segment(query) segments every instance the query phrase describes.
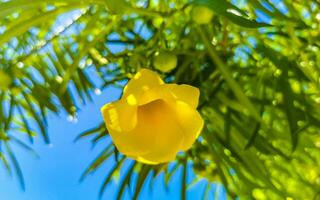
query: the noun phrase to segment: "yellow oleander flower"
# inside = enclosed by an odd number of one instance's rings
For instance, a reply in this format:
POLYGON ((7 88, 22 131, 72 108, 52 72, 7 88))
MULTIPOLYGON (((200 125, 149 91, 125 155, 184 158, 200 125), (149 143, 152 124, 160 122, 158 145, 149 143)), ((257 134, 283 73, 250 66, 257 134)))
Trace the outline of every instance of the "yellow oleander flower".
POLYGON ((159 76, 153 71, 146 69, 142 69, 132 78, 124 88, 123 95, 120 100, 104 105, 101 110, 108 130, 113 141, 120 152, 135 160, 149 164, 155 164, 167 162, 174 160, 178 152, 188 150, 198 137, 203 127, 204 122, 196 109, 200 93, 198 89, 192 86, 187 85, 165 84, 159 76))

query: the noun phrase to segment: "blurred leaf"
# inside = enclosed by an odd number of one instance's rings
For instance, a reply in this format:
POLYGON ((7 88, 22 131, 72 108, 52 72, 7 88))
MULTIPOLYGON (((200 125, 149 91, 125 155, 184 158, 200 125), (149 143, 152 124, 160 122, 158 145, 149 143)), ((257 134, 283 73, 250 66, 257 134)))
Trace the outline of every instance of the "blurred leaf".
POLYGON ((62 13, 72 9, 76 8, 77 4, 73 4, 75 5, 71 5, 63 7, 58 8, 52 11, 47 12, 40 15, 34 16, 29 19, 25 20, 8 30, 3 34, 2 35, 0 39, 0 44, 2 44, 8 41, 12 38, 17 36, 26 31, 31 27, 35 26, 48 20, 53 18, 62 13))
POLYGON ((261 27, 272 26, 270 25, 265 23, 261 23, 254 20, 247 19, 247 14, 243 11, 237 7, 225 0, 194 0, 194 4, 199 5, 206 6, 218 14, 223 16, 225 17, 234 23, 240 26, 248 28, 257 28, 261 27))
POLYGON ((149 165, 143 165, 140 171, 139 172, 137 181, 136 185, 132 199, 135 200, 137 200, 139 196, 140 192, 147 177, 152 169, 153 168, 149 165))
POLYGON ((83 173, 81 176, 80 181, 83 181, 86 176, 92 172, 96 171, 103 163, 113 155, 113 151, 110 150, 114 147, 113 146, 111 143, 110 145, 108 145, 106 149, 101 152, 97 157, 87 168, 83 173))
POLYGON ((122 165, 125 159, 124 157, 122 158, 120 159, 122 160, 117 161, 113 167, 111 168, 102 185, 99 192, 99 197, 101 198, 103 196, 105 189, 107 185, 108 184, 109 184, 113 177, 117 169, 118 171, 119 169, 122 165))
POLYGON ((130 177, 132 176, 134 169, 137 164, 138 163, 134 161, 130 166, 123 177, 120 183, 119 184, 120 186, 116 194, 116 198, 117 200, 121 200, 123 196, 125 189, 128 185, 130 181, 130 177))
POLYGON ((12 163, 16 174, 19 180, 20 185, 23 190, 25 190, 25 184, 23 175, 19 164, 13 152, 12 151, 10 146, 6 143, 4 144, 8 153, 9 158, 12 163))
POLYGON ((186 198, 187 192, 186 194, 187 190, 187 160, 184 160, 183 162, 182 169, 182 173, 181 188, 181 200, 186 200, 187 196, 186 198))
POLYGON ((106 129, 105 127, 105 123, 103 122, 98 126, 96 127, 83 132, 84 133, 79 134, 78 137, 75 138, 75 141, 79 141, 78 140, 92 135, 95 134, 99 133, 101 130, 105 130, 106 129))

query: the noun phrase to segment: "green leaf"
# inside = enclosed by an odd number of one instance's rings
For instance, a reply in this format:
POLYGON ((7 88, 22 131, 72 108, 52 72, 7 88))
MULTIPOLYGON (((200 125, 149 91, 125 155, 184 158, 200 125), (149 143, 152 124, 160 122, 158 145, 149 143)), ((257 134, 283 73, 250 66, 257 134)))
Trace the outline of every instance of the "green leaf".
MULTIPOLYGON (((12 173, 10 165, 7 159, 4 155, 3 152, 0 151, 0 158, 2 162, 3 163, 6 170, 11 176, 12 174, 12 173)), ((2 142, 0 142, 0 146, 2 146, 2 142)))
POLYGON ((200 5, 208 7, 216 13, 225 17, 234 23, 240 26, 248 28, 255 28, 271 26, 270 24, 262 23, 246 18, 248 17, 246 13, 237 7, 225 0, 194 0, 193 3, 197 5, 200 5))
POLYGON ((226 81, 240 102, 242 102, 244 106, 248 109, 251 114, 257 121, 261 121, 260 115, 258 113, 256 109, 251 102, 247 96, 246 96, 241 88, 237 82, 233 79, 231 74, 228 69, 228 68, 223 62, 217 54, 209 40, 205 34, 204 31, 199 28, 198 32, 204 44, 208 51, 209 56, 216 65, 220 71, 226 81))
POLYGON ((186 200, 186 194, 187 196, 186 190, 187 192, 187 161, 185 158, 183 161, 182 170, 182 174, 181 178, 182 176, 181 183, 181 200, 186 200))
POLYGON ((137 200, 139 196, 141 190, 146 179, 150 172, 151 172, 152 168, 150 165, 143 165, 141 169, 141 170, 138 171, 138 177, 134 193, 132 198, 133 200, 137 200))
POLYGON ((106 149, 102 151, 94 160, 87 168, 83 173, 81 176, 80 181, 83 181, 86 176, 91 173, 95 171, 108 159, 113 155, 113 151, 109 151, 112 150, 113 146, 112 144, 109 144, 106 149))
POLYGON ((24 126, 24 130, 27 132, 28 136, 30 142, 33 143, 33 138, 34 134, 32 132, 28 122, 24 115, 23 110, 20 106, 17 106, 17 108, 19 115, 22 120, 22 122, 24 126))
POLYGON ((234 23, 242 27, 249 28, 255 28, 266 27, 270 27, 271 25, 266 23, 260 22, 242 17, 229 12, 228 12, 224 14, 225 17, 234 23))
POLYGON ((273 62, 275 66, 282 70, 281 75, 278 81, 278 86, 283 95, 283 106, 286 113, 288 123, 289 127, 289 131, 291 136, 292 147, 292 151, 294 151, 298 144, 299 137, 298 135, 300 128, 298 125, 299 120, 304 120, 305 117, 304 114, 299 111, 294 104, 294 102, 296 99, 289 82, 289 71, 294 70, 299 73, 299 77, 306 78, 304 73, 300 71, 300 69, 293 63, 287 60, 282 56, 278 53, 271 49, 265 46, 259 45, 258 48, 263 54, 269 58, 271 62, 273 62), (295 68, 290 68, 291 65, 295 68))
POLYGON ((8 30, 5 31, 0 38, 0 45, 1 45, 6 42, 7 42, 12 38, 18 36, 23 33, 30 29, 30 28, 45 22, 54 18, 58 15, 64 12, 74 9, 79 5, 77 4, 72 4, 74 5, 69 5, 64 7, 60 7, 54 10, 35 16, 31 17, 31 18, 21 22, 22 23, 17 24, 13 27, 12 27, 8 30))
POLYGON ((9 156, 10 160, 12 163, 14 167, 15 172, 19 180, 20 185, 23 190, 25 190, 25 184, 23 174, 18 161, 17 160, 8 143, 4 143, 5 146, 9 156))
POLYGON ((207 6, 215 12, 219 14, 223 14, 229 9, 233 9, 237 11, 243 15, 247 16, 247 14, 243 11, 229 2, 225 0, 194 0, 193 3, 197 5, 207 6))
POLYGON ((99 133, 101 131, 106 129, 105 127, 105 123, 103 122, 101 123, 100 124, 100 125, 96 127, 83 132, 76 137, 74 141, 76 142, 77 141, 80 139, 82 139, 92 135, 95 134, 99 133))
POLYGON ((120 183, 119 182, 120 187, 118 191, 117 190, 116 198, 117 200, 121 200, 126 188, 128 185, 131 177, 134 171, 134 169, 137 164, 136 160, 135 162, 134 160, 133 162, 127 170, 120 183))
POLYGON ((115 163, 115 164, 110 170, 108 174, 104 180, 102 185, 99 191, 99 195, 100 199, 102 197, 107 186, 107 184, 109 184, 113 177, 116 171, 120 169, 125 159, 125 157, 122 157, 119 161, 115 163))
POLYGON ((47 132, 47 128, 45 127, 45 123, 39 118, 38 114, 35 109, 30 100, 29 99, 28 95, 24 92, 22 92, 23 96, 24 96, 24 100, 25 100, 28 106, 29 107, 25 106, 24 105, 24 109, 29 111, 31 114, 31 115, 36 122, 39 128, 45 142, 48 144, 50 143, 50 140, 47 132))
MULTIPOLYGON (((78 4, 80 5, 84 3, 74 0, 67 0, 69 1, 61 0, 34 0, 30 1, 24 0, 9 0, 11 1, 3 2, 0 5, 0 18, 5 17, 11 14, 20 10, 35 10, 42 6, 48 5, 57 4, 64 6, 71 4, 78 4)), ((90 1, 86 2, 89 3, 89 2, 90 1)))
POLYGON ((35 156, 37 158, 39 158, 39 156, 33 148, 25 143, 19 139, 11 135, 10 137, 10 141, 14 142, 16 144, 22 148, 23 149, 35 156))

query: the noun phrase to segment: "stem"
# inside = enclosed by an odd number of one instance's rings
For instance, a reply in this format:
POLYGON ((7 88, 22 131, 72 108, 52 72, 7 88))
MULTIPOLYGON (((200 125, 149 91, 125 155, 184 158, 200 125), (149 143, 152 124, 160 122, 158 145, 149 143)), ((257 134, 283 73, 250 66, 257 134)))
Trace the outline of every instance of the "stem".
POLYGON ((187 170, 187 158, 185 157, 183 161, 183 170, 182 174, 181 189, 181 200, 186 200, 186 186, 187 170))

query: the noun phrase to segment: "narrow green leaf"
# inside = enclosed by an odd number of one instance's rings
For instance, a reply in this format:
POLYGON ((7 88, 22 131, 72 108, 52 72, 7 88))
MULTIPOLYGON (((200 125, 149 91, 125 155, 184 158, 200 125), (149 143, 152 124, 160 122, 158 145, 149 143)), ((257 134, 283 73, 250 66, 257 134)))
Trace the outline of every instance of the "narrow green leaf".
POLYGON ((120 167, 121 168, 122 165, 125 159, 125 157, 123 157, 118 161, 120 162, 115 162, 117 163, 113 166, 104 180, 104 181, 99 191, 99 197, 101 198, 103 195, 107 185, 109 184, 113 176, 117 169, 118 171, 120 167))
POLYGON ((94 134, 96 134, 102 130, 105 130, 105 123, 103 122, 101 123, 100 124, 100 125, 96 127, 85 131, 78 135, 74 140, 75 142, 83 138, 90 136, 94 134))
POLYGON ((123 177, 122 181, 119 183, 120 187, 116 195, 116 200, 121 200, 126 188, 129 183, 130 178, 132 175, 134 171, 134 169, 137 164, 136 160, 135 162, 134 160, 133 162, 129 168, 128 168, 126 173, 123 177))
POLYGON ((143 165, 140 171, 138 171, 138 177, 136 185, 134 194, 132 198, 133 200, 137 200, 139 196, 140 192, 147 177, 151 171, 152 169, 150 165, 143 165))
POLYGON ((251 114, 257 121, 261 121, 260 115, 258 114, 257 110, 252 104, 248 97, 245 95, 243 91, 239 85, 232 77, 232 76, 227 67, 220 58, 209 41, 209 40, 205 34, 205 30, 198 27, 198 32, 204 44, 208 51, 208 53, 212 60, 216 65, 220 71, 233 92, 240 102, 244 104, 244 106, 248 109, 251 114))
POLYGON ((229 12, 228 12, 224 14, 224 16, 235 24, 236 24, 242 27, 249 28, 253 28, 268 27, 272 25, 266 23, 260 22, 254 21, 256 20, 247 19, 243 17, 239 16, 229 12))
POLYGON ((182 168, 182 172, 181 187, 181 200, 186 200, 187 180, 187 160, 188 159, 184 158, 182 168))
POLYGON ((80 181, 83 181, 86 177, 89 174, 95 171, 113 154, 113 151, 109 151, 113 148, 113 144, 112 143, 108 145, 106 149, 101 152, 87 168, 83 173, 80 178, 80 181))
MULTIPOLYGON (((8 161, 4 155, 3 152, 0 151, 0 159, 4 165, 5 168, 9 175, 12 175, 12 173, 10 165, 8 161)), ((0 147, 2 143, 0 140, 0 147)))
MULTIPOLYGON (((36 9, 42 6, 50 4, 51 5, 55 3, 60 5, 65 6, 71 4, 76 4, 76 3, 80 5, 84 3, 85 3, 85 1, 69 0, 68 1, 62 0, 34 0, 30 1, 22 0, 10 0, 12 1, 2 2, 0 5, 0 18, 7 16, 17 11, 22 10, 29 10, 36 9)), ((86 2, 89 3, 89 1, 86 2)))
POLYGON ((243 11, 226 0, 194 0, 193 3, 197 5, 207 6, 215 12, 219 14, 223 14, 229 9, 233 9, 237 11, 243 15, 246 16, 248 15, 243 11))
POLYGON ((19 139, 11 135, 10 137, 10 141, 14 142, 15 143, 22 148, 36 157, 39 158, 39 156, 33 148, 25 143, 19 139))
POLYGON ((14 167, 15 172, 19 180, 20 185, 23 190, 25 190, 25 184, 23 174, 19 164, 17 160, 8 143, 4 143, 10 159, 14 167))
MULTIPOLYGON (((254 127, 253 131, 248 142, 245 147, 245 149, 247 149, 251 147, 255 141, 255 140, 257 137, 259 133, 259 131, 261 127, 261 123, 257 122, 256 123, 254 127)), ((261 91, 261 98, 264 99, 266 95, 266 91, 265 86, 264 87, 261 83, 262 79, 260 79, 260 81, 258 85, 262 88, 261 91)), ((262 117, 263 114, 265 110, 264 104, 262 104, 260 110, 260 116, 262 117)))
POLYGON ((229 2, 225 0, 196 0, 193 2, 197 5, 200 5, 205 6, 209 8, 216 13, 225 17, 234 23, 240 26, 248 28, 257 28, 262 27, 271 26, 270 24, 262 23, 256 21, 251 19, 247 19, 248 15, 243 11, 229 2))
POLYGON ((165 174, 165 180, 166 188, 168 187, 171 179, 176 173, 178 170, 180 165, 179 164, 175 164, 172 170, 171 170, 166 173, 165 174))
POLYGON ((209 193, 211 189, 211 183, 208 181, 207 180, 206 186, 204 188, 203 194, 201 199, 203 200, 207 200, 209 197, 209 193))
POLYGON ((17 108, 19 115, 22 120, 22 122, 24 126, 26 132, 27 132, 30 142, 33 143, 33 138, 34 134, 32 132, 28 122, 24 115, 24 114, 21 107, 19 106, 17 106, 17 108))
POLYGON ((76 4, 70 5, 64 7, 60 7, 54 10, 44 13, 43 13, 40 15, 34 16, 20 23, 8 30, 3 33, 0 38, 0 45, 1 45, 6 42, 7 42, 12 38, 17 36, 25 32, 30 28, 34 26, 38 25, 52 19, 58 15, 69 10, 75 9, 78 5, 77 2, 76 4))
POLYGON ((47 131, 47 129, 44 124, 45 124, 39 117, 37 112, 36 111, 36 110, 32 104, 30 99, 29 98, 27 93, 23 92, 22 93, 24 97, 24 101, 25 100, 28 106, 28 107, 25 106, 24 108, 30 112, 33 118, 36 122, 39 128, 45 142, 48 144, 50 143, 50 140, 47 131))

